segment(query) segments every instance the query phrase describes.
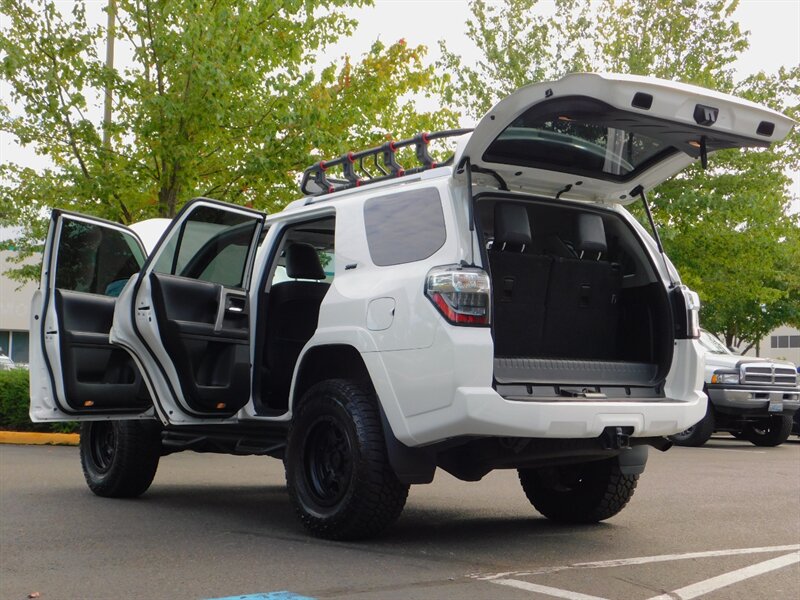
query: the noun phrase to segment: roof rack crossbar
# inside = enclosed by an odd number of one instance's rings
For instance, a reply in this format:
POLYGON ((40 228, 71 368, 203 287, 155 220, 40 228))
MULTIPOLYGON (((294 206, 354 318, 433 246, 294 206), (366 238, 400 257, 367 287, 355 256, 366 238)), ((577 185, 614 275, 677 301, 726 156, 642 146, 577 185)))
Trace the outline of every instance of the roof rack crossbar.
POLYGON ((432 140, 463 135, 472 131, 472 129, 455 129, 429 133, 423 132, 405 140, 389 141, 379 146, 356 152, 349 152, 329 161, 321 160, 308 167, 304 172, 300 187, 303 193, 310 196, 315 196, 360 186, 452 164, 452 158, 438 164, 428 151, 428 145, 432 140), (415 155, 421 166, 405 169, 396 159, 397 150, 414 145, 415 155), (328 177, 326 173, 333 167, 341 167, 344 179, 328 177), (371 157, 378 174, 371 172, 364 164, 364 159, 371 157), (312 181, 317 190, 308 189, 312 181))

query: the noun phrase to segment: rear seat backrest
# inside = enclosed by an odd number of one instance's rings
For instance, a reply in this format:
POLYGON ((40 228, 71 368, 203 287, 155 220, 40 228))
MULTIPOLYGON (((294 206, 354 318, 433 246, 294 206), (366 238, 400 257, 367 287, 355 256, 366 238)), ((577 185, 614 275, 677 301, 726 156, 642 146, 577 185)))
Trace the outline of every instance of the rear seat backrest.
POLYGON ((500 202, 494 206, 494 238, 489 257, 494 293, 494 319, 495 355, 507 357, 536 355, 541 342, 544 317, 547 285, 551 261, 548 257, 526 253, 525 249, 530 249, 532 235, 528 212, 524 204, 500 202))
POLYGON ((550 272, 542 346, 542 355, 550 357, 586 358, 601 359, 615 357, 615 343, 619 314, 618 301, 622 284, 621 270, 618 265, 599 259, 608 249, 601 215, 580 212, 576 221, 576 232, 575 249, 582 258, 555 258, 550 272))
POLYGON ((311 244, 294 242, 287 245, 285 261, 286 275, 292 279, 274 284, 270 289, 268 299, 266 357, 268 382, 274 398, 267 399, 272 408, 285 408, 295 364, 303 347, 316 331, 321 303, 330 286, 324 281, 325 273, 315 248, 311 244))

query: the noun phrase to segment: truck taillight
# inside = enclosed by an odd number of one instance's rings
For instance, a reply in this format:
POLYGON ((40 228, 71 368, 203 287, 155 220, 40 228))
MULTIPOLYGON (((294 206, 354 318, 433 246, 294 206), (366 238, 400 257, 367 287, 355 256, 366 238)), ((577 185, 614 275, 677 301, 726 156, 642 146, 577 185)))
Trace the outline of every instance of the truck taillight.
POLYGON ((432 268, 426 277, 425 294, 444 317, 452 324, 461 325, 486 326, 490 324, 491 306, 491 292, 490 279, 487 273, 480 268, 468 267, 462 267, 458 265, 449 265, 432 268))
POLYGON ((699 322, 700 300, 698 294, 691 290, 686 285, 680 285, 672 289, 672 300, 675 317, 675 338, 680 339, 699 338, 700 333, 699 326, 699 322))

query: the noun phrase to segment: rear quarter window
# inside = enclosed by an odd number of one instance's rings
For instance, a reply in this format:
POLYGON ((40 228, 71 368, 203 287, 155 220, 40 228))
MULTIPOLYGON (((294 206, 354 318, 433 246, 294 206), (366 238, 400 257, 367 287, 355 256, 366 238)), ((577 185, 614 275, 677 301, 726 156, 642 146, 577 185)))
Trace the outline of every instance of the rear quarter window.
POLYGON ((446 230, 439 191, 435 187, 421 190, 397 193, 370 199, 365 202, 364 212, 366 235, 371 258, 376 266, 389 266, 413 262, 425 259, 431 256, 442 247, 446 239, 446 230))

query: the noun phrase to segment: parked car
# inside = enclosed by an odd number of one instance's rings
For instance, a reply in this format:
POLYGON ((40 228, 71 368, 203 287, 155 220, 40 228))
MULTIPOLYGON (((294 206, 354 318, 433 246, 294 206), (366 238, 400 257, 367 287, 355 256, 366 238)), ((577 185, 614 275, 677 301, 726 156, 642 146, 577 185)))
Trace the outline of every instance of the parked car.
POLYGON ((758 446, 778 446, 787 440, 791 432, 794 419, 800 405, 800 391, 796 366, 789 362, 741 356, 730 351, 722 342, 709 332, 701 329, 699 341, 705 352, 705 390, 710 400, 705 416, 696 425, 670 437, 679 446, 702 446, 715 431, 728 431, 738 438, 745 439, 758 446))
POLYGON ((16 365, 12 359, 0 351, 0 370, 10 370, 16 368, 16 365))
POLYGON ((646 199, 645 191, 721 147, 763 147, 786 136, 793 122, 779 113, 730 96, 683 84, 633 76, 577 74, 520 89, 491 109, 474 130, 425 134, 311 165, 302 176, 303 197, 274 215, 202 198, 187 203, 152 249, 142 246, 134 228, 59 210, 53 210, 40 289, 32 300, 31 418, 35 421, 82 420, 80 455, 88 487, 99 496, 137 496, 149 488, 161 455, 184 450, 273 456, 285 462, 289 495, 300 520, 312 534, 330 538, 356 538, 379 533, 400 516, 410 485, 431 482, 438 467, 465 481, 476 481, 497 468, 517 469, 525 495, 539 512, 556 521, 593 523, 613 516, 627 504, 645 467, 648 447, 667 450, 670 436, 701 420, 706 411, 696 295, 684 286, 656 240, 623 206, 646 199), (438 163, 427 150, 432 139, 457 136, 455 156, 438 163), (412 150, 421 165, 406 169, 397 162, 401 149, 412 150))

